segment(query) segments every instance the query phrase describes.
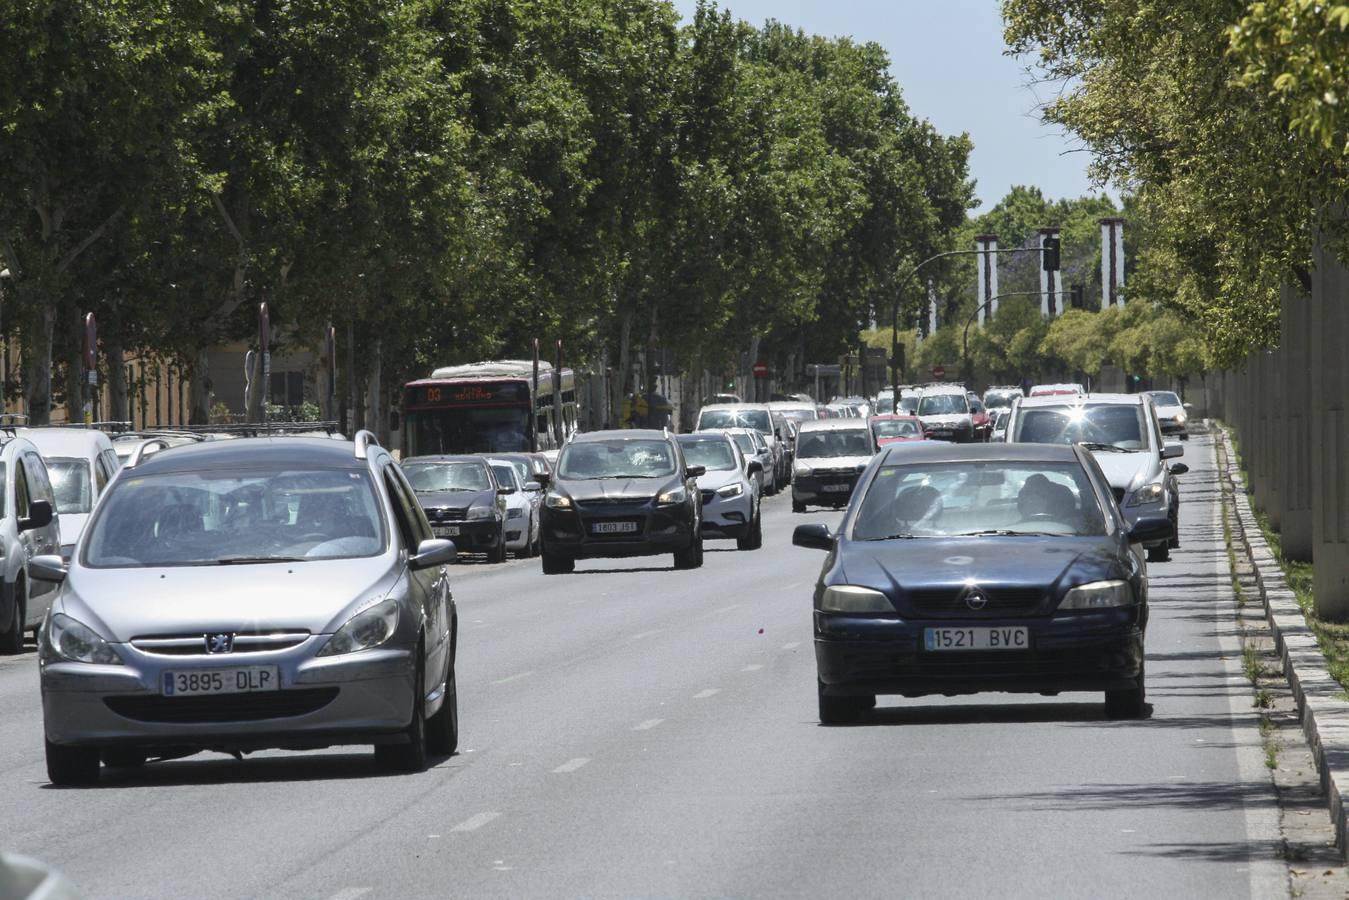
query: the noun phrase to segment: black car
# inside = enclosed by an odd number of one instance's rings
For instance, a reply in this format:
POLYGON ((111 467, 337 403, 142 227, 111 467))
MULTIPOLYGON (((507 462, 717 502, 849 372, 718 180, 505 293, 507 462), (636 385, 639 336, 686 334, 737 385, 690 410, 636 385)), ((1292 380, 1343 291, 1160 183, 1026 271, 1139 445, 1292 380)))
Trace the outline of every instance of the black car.
POLYGON ((435 537, 452 539, 460 553, 486 554, 489 562, 504 562, 507 554, 504 527, 506 513, 503 495, 514 492, 514 487, 501 487, 485 458, 465 455, 435 455, 408 458, 400 463, 431 525, 435 537))
POLYGON ((886 448, 866 470, 836 535, 822 525, 799 525, 792 541, 799 546, 830 550, 813 598, 820 722, 847 723, 873 706, 877 695, 967 694, 984 691, 1023 692, 1104 691, 1107 715, 1137 717, 1145 712, 1144 637, 1148 617, 1146 564, 1136 545, 1167 533, 1167 519, 1141 519, 1130 528, 1116 506, 1107 481, 1090 453, 1075 445, 911 444, 886 448))
POLYGON ((545 498, 542 520, 542 569, 546 575, 572 572, 577 558, 633 557, 673 553, 677 569, 692 569, 702 566, 701 499, 695 479, 706 471, 700 466, 689 466, 677 442, 668 432, 653 430, 620 430, 577 435, 562 450, 545 498))

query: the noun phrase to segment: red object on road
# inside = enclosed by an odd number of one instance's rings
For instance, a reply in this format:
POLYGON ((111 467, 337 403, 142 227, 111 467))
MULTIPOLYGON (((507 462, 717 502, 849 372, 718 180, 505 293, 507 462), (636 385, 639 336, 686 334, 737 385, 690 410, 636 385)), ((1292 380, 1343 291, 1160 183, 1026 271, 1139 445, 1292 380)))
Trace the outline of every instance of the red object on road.
POLYGON ((767 363, 761 361, 755 363, 752 368, 753 374, 757 377, 768 377, 770 369, 767 363))
POLYGON ((939 380, 944 379, 946 372, 943 366, 938 365, 933 367, 931 371, 931 374, 934 379, 939 380))

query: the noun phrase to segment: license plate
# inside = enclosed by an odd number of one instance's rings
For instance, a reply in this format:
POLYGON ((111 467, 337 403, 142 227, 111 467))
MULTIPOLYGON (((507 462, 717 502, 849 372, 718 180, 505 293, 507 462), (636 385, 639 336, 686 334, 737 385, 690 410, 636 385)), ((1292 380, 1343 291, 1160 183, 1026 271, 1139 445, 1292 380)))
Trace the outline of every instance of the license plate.
POLYGON ((626 533, 633 533, 638 530, 638 526, 636 522, 596 522, 591 525, 592 533, 599 534, 626 533))
POLYGON ((236 668, 200 669, 185 671, 164 671, 161 680, 161 695, 168 697, 242 693, 275 690, 279 689, 279 671, 277 666, 253 666, 236 668))
POLYGON ((831 492, 838 493, 850 491, 851 486, 847 484, 828 484, 821 487, 822 492, 831 492))
POLYGON ((433 536, 440 538, 452 538, 460 535, 460 530, 459 526, 432 526, 433 536))
POLYGON ((989 650, 1024 650, 1029 648, 1029 630, 1025 627, 965 627, 961 628, 927 628, 924 632, 925 650, 932 651, 989 650))

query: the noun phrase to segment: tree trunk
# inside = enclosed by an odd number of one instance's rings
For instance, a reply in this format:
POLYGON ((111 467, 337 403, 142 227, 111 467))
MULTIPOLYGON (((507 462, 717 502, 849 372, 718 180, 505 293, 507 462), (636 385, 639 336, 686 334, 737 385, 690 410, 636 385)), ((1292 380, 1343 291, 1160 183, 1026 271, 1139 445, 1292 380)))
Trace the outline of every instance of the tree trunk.
POLYGON ((253 353, 249 376, 249 387, 246 398, 246 421, 250 423, 256 423, 264 421, 265 406, 268 390, 263 368, 263 354, 259 351, 253 353))
POLYGON ((620 339, 618 369, 618 378, 614 381, 615 393, 611 406, 615 427, 623 427, 622 416, 624 401, 631 391, 630 385, 631 369, 631 343, 632 313, 630 309, 624 309, 620 318, 620 339))
POLYGON ((104 414, 109 421, 118 422, 130 421, 129 410, 122 346, 119 341, 105 345, 105 356, 107 361, 109 408, 104 414))
POLYGON ((193 358, 190 390, 189 421, 191 425, 205 425, 210 423, 210 397, 211 385, 208 373, 209 369, 209 350, 205 347, 199 347, 193 358))
POLYGON ((84 338, 84 322, 79 310, 72 305, 63 312, 67 322, 67 343, 65 355, 65 385, 67 421, 71 423, 84 422, 84 406, 85 386, 87 382, 83 352, 84 338))
POLYGON ((41 303, 41 311, 35 319, 35 326, 27 341, 24 378, 24 392, 25 410, 30 425, 45 425, 50 423, 51 399, 51 354, 55 322, 55 311, 50 303, 41 303))
POLYGON ((388 432, 385 405, 383 401, 381 372, 382 364, 382 341, 375 338, 369 351, 366 384, 366 428, 376 435, 382 446, 388 446, 388 432))

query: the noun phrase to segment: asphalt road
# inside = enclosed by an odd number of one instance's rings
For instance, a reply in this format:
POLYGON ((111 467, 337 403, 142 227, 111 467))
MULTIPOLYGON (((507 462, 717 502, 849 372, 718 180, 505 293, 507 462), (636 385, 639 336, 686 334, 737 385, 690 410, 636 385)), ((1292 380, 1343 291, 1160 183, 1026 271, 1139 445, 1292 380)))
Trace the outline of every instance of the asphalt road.
POLYGON ((45 780, 36 662, 32 653, 0 664, 0 845, 56 864, 88 897, 255 897, 340 898, 423 897, 1136 896, 1231 897, 1285 895, 1287 874, 1276 858, 1277 814, 1235 637, 1211 445, 1201 437, 1188 443, 1182 550, 1151 568, 1153 613, 1148 638, 1149 720, 1106 721, 1100 696, 889 699, 856 727, 822 728, 816 719, 809 595, 823 555, 790 547, 790 529, 801 521, 835 521, 838 514, 791 515, 786 496, 767 503, 764 550, 710 552, 701 571, 673 572, 668 560, 582 563, 574 576, 543 577, 535 560, 455 569, 460 616, 461 753, 419 776, 382 776, 360 747, 308 754, 205 755, 105 777, 97 789, 52 789, 45 780))

